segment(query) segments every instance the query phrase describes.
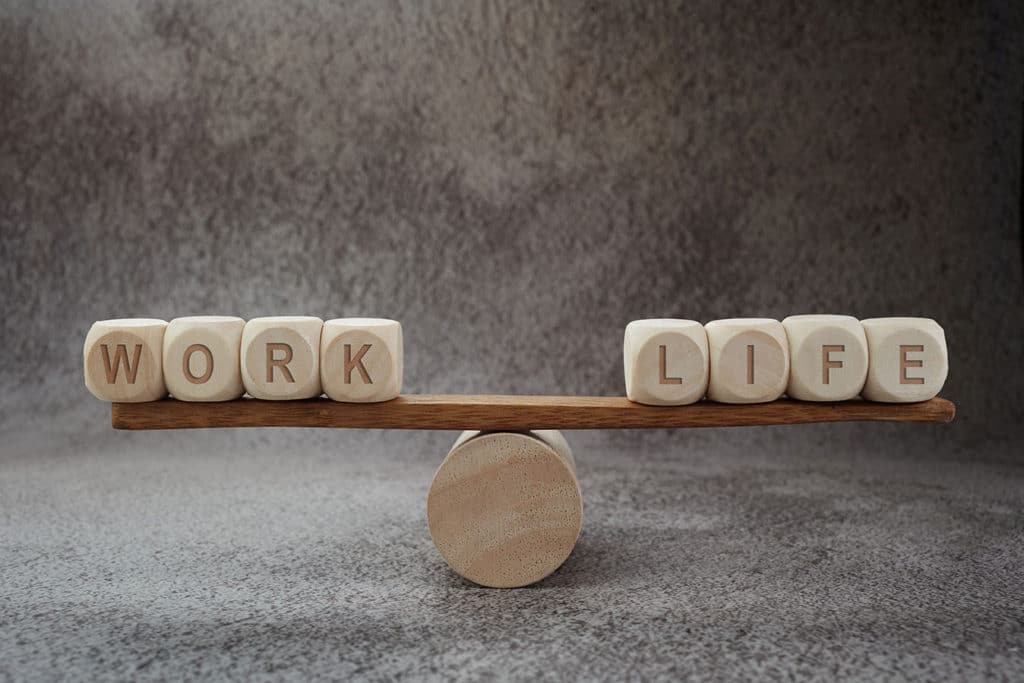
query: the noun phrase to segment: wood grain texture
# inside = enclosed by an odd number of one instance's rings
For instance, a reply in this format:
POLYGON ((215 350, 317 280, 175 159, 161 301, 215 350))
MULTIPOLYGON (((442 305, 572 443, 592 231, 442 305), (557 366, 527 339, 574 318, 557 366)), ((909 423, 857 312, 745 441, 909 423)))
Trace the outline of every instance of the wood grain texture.
POLYGON ((541 580, 560 567, 572 551, 580 534, 583 518, 582 496, 568 445, 558 432, 548 431, 525 433, 464 433, 439 467, 431 483, 427 498, 427 518, 429 531, 436 547, 455 572, 481 586, 504 588, 527 586, 541 580))
POLYGON ((341 403, 321 398, 297 401, 265 401, 247 398, 221 403, 189 403, 170 399, 144 403, 112 403, 112 427, 135 430, 258 427, 375 428, 383 429, 484 430, 674 428, 720 427, 798 424, 821 422, 874 421, 933 423, 950 423, 955 416, 955 404, 939 397, 919 403, 891 404, 858 401, 822 403, 781 400, 763 404, 733 405, 705 401, 687 406, 660 407, 637 404, 621 397, 472 395, 403 395, 389 402, 361 404, 341 403))

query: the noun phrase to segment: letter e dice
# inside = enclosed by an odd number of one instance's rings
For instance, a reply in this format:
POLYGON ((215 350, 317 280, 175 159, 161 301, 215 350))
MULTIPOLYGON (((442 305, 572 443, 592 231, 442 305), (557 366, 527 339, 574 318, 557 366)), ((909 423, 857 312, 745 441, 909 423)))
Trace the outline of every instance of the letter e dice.
POLYGON ((861 321, 866 334, 869 350, 869 368, 863 394, 867 400, 885 402, 915 402, 927 400, 937 395, 945 382, 948 372, 948 354, 943 330, 936 321, 926 318, 894 317, 868 319, 861 321))

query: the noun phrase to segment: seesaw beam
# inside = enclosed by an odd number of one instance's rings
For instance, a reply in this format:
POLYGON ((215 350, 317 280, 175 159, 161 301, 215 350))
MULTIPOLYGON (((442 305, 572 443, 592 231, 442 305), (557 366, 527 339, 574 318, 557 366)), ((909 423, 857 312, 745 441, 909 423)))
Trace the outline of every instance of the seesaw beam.
POLYGON ((296 401, 263 401, 249 398, 217 403, 183 402, 169 399, 149 403, 112 403, 112 425, 115 429, 140 430, 256 427, 292 427, 445 430, 625 429, 756 426, 859 421, 950 423, 955 415, 955 404, 941 397, 918 403, 891 404, 856 401, 821 403, 784 400, 749 405, 732 405, 706 401, 679 407, 654 407, 635 403, 621 397, 477 395, 411 395, 381 403, 341 403, 321 398, 296 401))

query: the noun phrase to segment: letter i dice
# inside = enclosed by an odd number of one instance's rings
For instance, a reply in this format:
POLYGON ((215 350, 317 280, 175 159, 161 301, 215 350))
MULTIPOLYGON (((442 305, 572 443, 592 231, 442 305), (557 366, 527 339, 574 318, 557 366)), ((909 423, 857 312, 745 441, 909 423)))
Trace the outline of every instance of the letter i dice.
POLYGON ((255 398, 273 400, 287 400, 311 398, 321 395, 319 345, 323 322, 320 318, 304 316, 254 318, 248 321, 243 330, 241 342, 241 370, 245 390, 255 398))
POLYGON ((102 400, 117 402, 142 402, 158 400, 166 395, 167 391, 164 381, 162 363, 162 345, 167 322, 156 319, 115 319, 95 322, 89 330, 83 347, 85 383, 91 393, 102 400))
POLYGON ((710 360, 710 378, 708 396, 713 401, 742 404, 774 401, 782 395, 786 389, 790 375, 788 342, 785 329, 778 320, 764 318, 712 320, 705 327, 709 342, 710 360))
POLYGON ((403 364, 403 341, 401 324, 394 320, 367 318, 342 318, 325 322, 321 343, 321 380, 325 392, 332 400, 346 402, 379 402, 391 400, 400 394, 402 386, 403 364))

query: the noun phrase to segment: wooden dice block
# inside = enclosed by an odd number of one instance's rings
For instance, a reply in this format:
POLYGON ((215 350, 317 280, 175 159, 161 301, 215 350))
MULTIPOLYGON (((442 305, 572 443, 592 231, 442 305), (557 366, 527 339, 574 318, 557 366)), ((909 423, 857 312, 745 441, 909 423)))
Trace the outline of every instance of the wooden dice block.
POLYGON ((163 398, 167 392, 163 376, 162 359, 162 346, 167 322, 156 319, 116 319, 95 322, 90 329, 85 340, 83 351, 85 384, 91 393, 102 400, 116 402, 140 402, 153 401, 163 398))
POLYGON ((839 315, 796 315, 785 318, 782 322, 788 338, 790 358, 790 377, 786 392, 790 398, 809 401, 841 401, 856 398, 861 392, 868 372, 868 346, 863 327, 855 317, 839 315))
POLYGON ((164 337, 163 354, 164 377, 170 394, 178 400, 203 402, 232 400, 240 397, 245 391, 240 366, 241 337, 246 323, 242 318, 226 316, 193 316, 176 318, 169 323, 164 337))
POLYGON ((327 321, 324 325, 320 348, 321 360, 321 382, 326 395, 337 402, 378 402, 391 400, 401 393, 403 372, 403 341, 401 324, 394 320, 367 318, 346 318, 327 321))
POLYGON ((752 318, 739 318, 713 321, 704 326, 708 337, 710 358, 708 398, 717 402, 742 404, 774 401, 785 392, 789 379, 789 348, 785 330, 780 322, 774 319, 752 318))
POLYGON ((929 318, 894 317, 861 320, 866 335, 869 351, 869 367, 862 395, 867 400, 885 402, 915 402, 927 400, 936 396, 942 388, 948 373, 948 356, 944 332, 937 322, 929 318))
POLYGON ((320 318, 303 316, 256 318, 248 321, 243 330, 241 341, 241 367, 243 384, 247 392, 255 398, 273 400, 288 400, 312 398, 321 395, 320 368, 320 339, 323 322, 320 318))
POLYGON ((428 527, 435 545, 453 570, 470 581, 489 587, 522 587, 541 580, 556 570, 569 556, 580 534, 582 523, 582 499, 572 455, 564 438, 555 430, 540 430, 532 432, 463 432, 434 476, 427 498, 428 527))
POLYGON ((649 319, 630 322, 625 329, 623 355, 627 397, 632 401, 652 405, 685 405, 701 400, 707 391, 709 357, 707 336, 703 326, 696 321, 675 319, 649 319))

